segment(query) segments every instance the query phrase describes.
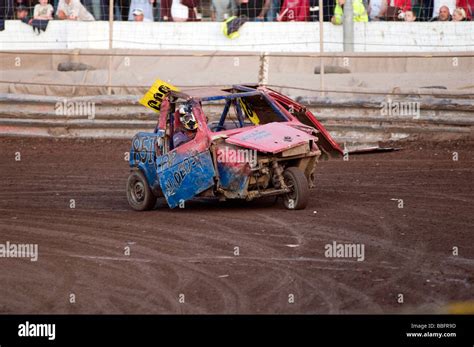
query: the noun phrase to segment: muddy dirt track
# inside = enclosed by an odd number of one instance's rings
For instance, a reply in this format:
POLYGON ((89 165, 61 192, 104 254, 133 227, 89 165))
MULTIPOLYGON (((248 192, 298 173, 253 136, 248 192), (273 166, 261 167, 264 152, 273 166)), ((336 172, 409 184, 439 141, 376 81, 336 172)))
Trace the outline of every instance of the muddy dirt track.
POLYGON ((411 144, 401 152, 350 156, 349 161, 337 160, 321 162, 308 209, 300 211, 288 211, 271 199, 250 203, 220 203, 216 201, 198 201, 187 204, 185 209, 169 210, 161 201, 154 211, 138 213, 129 209, 124 190, 129 167, 123 156, 130 146, 128 141, 107 141, 1 138, 0 143, 0 243, 36 243, 39 247, 39 260, 33 263, 28 259, 0 258, 0 313, 348 313, 439 312, 446 303, 474 298, 473 185, 473 143, 411 144), (359 243, 365 246, 365 261, 325 257, 325 244, 340 243, 359 243), (397 303, 399 293, 404 294, 404 304, 397 303), (459 256, 453 256, 453 247, 459 247, 459 256), (459 160, 453 162, 453 152, 458 152, 459 160), (21 161, 15 161, 15 152, 20 152, 21 161), (399 208, 399 201, 391 199, 403 199, 403 208, 399 208), (71 292, 75 295, 75 303, 70 303, 71 292), (130 250, 130 256, 124 255, 127 245, 130 250), (239 256, 234 255, 235 247, 239 247, 239 256), (290 294, 294 295, 294 303, 289 303, 290 294), (70 208, 72 198, 76 208, 70 208))

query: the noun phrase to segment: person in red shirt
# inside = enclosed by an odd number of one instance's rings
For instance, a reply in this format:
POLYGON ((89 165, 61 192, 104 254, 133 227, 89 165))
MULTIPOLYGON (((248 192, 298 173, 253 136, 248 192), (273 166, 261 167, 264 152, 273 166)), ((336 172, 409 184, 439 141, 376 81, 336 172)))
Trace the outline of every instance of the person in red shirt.
POLYGON ((381 15, 378 16, 382 17, 385 15, 388 6, 394 7, 398 7, 401 11, 401 12, 405 12, 411 10, 412 10, 411 4, 411 0, 386 0, 383 4, 383 8, 381 11, 381 15))
MULTIPOLYGON (((197 9, 199 5, 199 0, 181 0, 181 3, 186 6, 188 7, 188 21, 196 21, 200 20, 197 18, 197 9)), ((179 0, 174 0, 177 1, 179 0)))
POLYGON ((283 4, 280 9, 280 13, 277 16, 277 21, 308 21, 309 17, 309 0, 284 0, 283 4))
POLYGON ((464 9, 466 14, 467 20, 472 20, 472 16, 474 12, 474 0, 457 0, 456 3, 456 7, 460 7, 464 9))
POLYGON ((411 1, 412 0, 394 0, 393 2, 396 7, 400 8, 402 12, 406 12, 407 11, 412 10, 411 1))

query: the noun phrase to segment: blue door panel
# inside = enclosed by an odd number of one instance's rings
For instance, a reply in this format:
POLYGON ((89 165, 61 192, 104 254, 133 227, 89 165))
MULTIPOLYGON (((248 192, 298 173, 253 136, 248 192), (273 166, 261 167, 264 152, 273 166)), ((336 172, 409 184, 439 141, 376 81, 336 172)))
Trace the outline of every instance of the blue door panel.
POLYGON ((214 185, 214 180, 215 174, 213 162, 209 151, 207 151, 190 155, 189 152, 181 153, 177 153, 173 151, 169 155, 158 158, 157 163, 163 165, 158 165, 158 175, 161 188, 169 206, 173 208, 179 205, 180 203, 190 199, 214 185))

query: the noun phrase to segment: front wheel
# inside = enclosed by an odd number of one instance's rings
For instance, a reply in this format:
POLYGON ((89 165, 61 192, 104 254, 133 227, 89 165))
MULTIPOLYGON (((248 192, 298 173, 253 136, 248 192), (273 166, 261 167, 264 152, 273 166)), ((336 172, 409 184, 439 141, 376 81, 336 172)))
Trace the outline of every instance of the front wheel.
POLYGON ((297 210, 306 208, 309 198, 309 187, 308 182, 306 177, 302 171, 296 167, 288 167, 283 173, 285 183, 290 190, 291 191, 283 196, 283 203, 287 209, 295 209, 297 210))
POLYGON ((139 211, 143 211, 152 209, 155 205, 157 198, 152 192, 145 177, 141 171, 133 170, 128 178, 127 185, 127 198, 130 206, 135 210, 139 211))

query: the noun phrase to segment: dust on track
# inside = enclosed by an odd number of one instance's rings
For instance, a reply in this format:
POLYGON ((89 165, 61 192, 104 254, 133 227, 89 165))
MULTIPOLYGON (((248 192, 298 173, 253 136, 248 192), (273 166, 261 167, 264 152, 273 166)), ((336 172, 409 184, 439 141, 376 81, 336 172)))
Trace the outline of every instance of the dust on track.
POLYGON ((317 174, 317 186, 312 191, 308 209, 289 212, 271 198, 251 203, 202 200, 187 203, 185 209, 169 210, 162 201, 153 212, 134 212, 129 208, 125 195, 125 184, 129 169, 124 157, 129 148, 129 141, 69 140, 22 138, 0 138, 0 175, 2 186, 0 193, 0 243, 38 243, 40 257, 36 263, 25 259, 0 258, 0 313, 352 313, 439 312, 447 302, 474 298, 473 185, 473 142, 411 143, 402 151, 388 153, 351 156, 348 161, 334 160, 320 163, 317 174), (334 241, 365 244, 365 260, 325 258, 323 246, 334 241), (404 305, 396 302, 399 293, 404 294, 404 305), (459 256, 451 255, 454 246, 459 247, 459 256), (76 304, 69 303, 70 293, 76 296, 76 304), (15 161, 15 152, 20 152, 22 161, 15 161), (130 247, 130 256, 123 255, 126 246, 130 247), (458 152, 459 160, 453 162, 453 152, 458 152), (234 256, 234 247, 239 247, 240 256, 234 256), (404 208, 398 208, 398 200, 403 199, 404 208), (184 294, 184 304, 178 301, 180 294, 184 294), (288 303, 290 294, 294 295, 294 303, 288 303), (75 200, 75 209, 70 208, 71 199, 75 200))

